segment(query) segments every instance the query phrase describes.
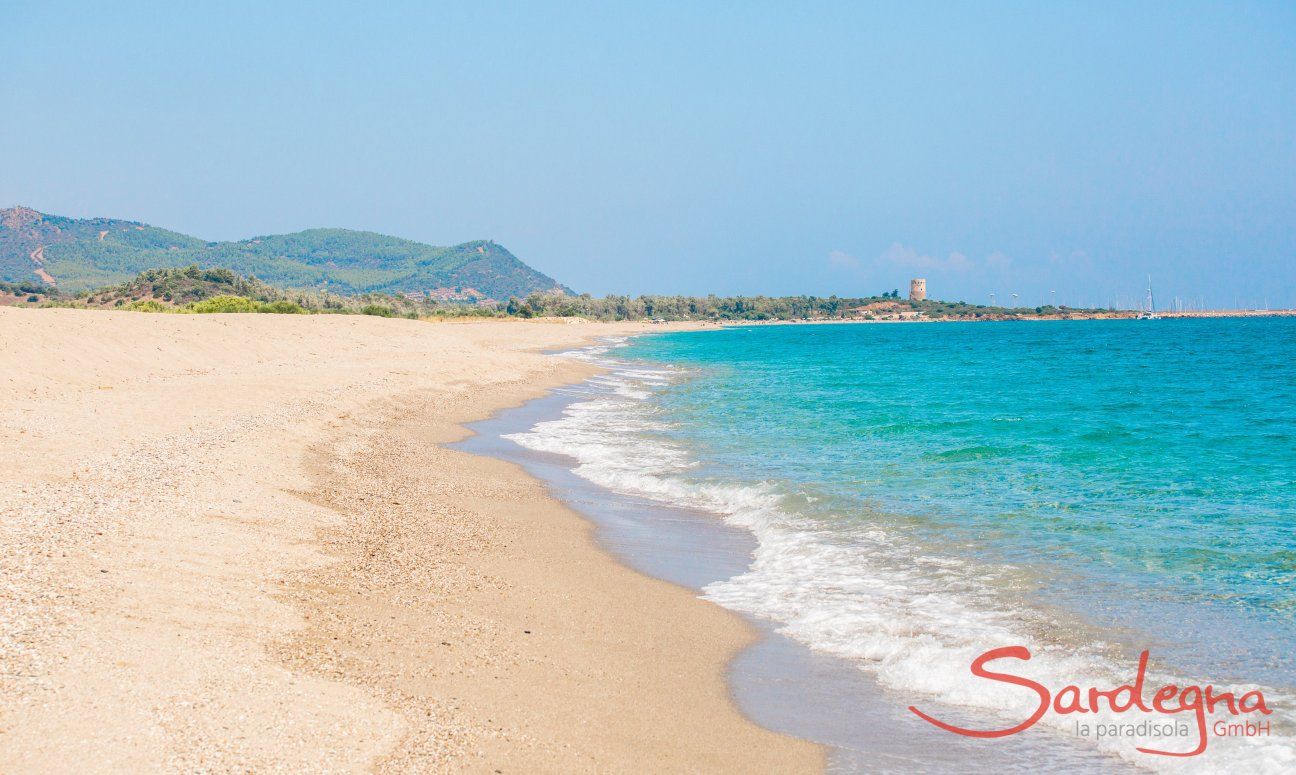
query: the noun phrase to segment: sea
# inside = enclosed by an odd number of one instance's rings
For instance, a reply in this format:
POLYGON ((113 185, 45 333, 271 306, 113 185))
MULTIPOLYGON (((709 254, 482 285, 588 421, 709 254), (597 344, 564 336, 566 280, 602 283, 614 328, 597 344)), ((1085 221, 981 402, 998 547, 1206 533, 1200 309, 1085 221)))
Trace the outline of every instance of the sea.
MULTIPOLYGON (((1296 764, 1296 318, 1235 318, 967 323, 753 325, 608 340, 564 355, 599 363, 607 371, 500 437, 562 466, 585 486, 740 534, 727 562, 695 583, 699 596, 747 617, 772 639, 837 666, 819 696, 866 696, 856 710, 830 712, 819 733, 778 712, 747 710, 757 721, 839 746, 838 770, 946 771, 953 750, 962 770, 1035 770, 1048 762, 1095 770, 1293 772, 1296 764), (1004 730, 1023 723, 1042 702, 1037 689, 970 673, 977 656, 1006 646, 1026 649, 988 663, 988 669, 1028 679, 1071 706, 1067 713, 1051 703, 1036 724, 1009 737, 1033 741, 1004 761, 993 740, 942 730, 910 709, 966 730, 1004 730), (1075 711, 1073 696, 1134 683, 1142 652, 1148 652, 1144 697, 1171 683, 1178 711, 1075 711), (1209 685, 1237 696, 1259 691, 1269 712, 1229 713, 1224 703, 1199 718, 1181 688, 1209 685), (879 707, 896 727, 881 738, 915 741, 891 760, 868 758, 879 707)), ((641 510, 637 531, 680 531, 680 521, 641 510)), ((689 554, 698 544, 674 539, 659 554, 689 554)), ((736 686, 736 696, 758 696, 760 688, 736 686)))

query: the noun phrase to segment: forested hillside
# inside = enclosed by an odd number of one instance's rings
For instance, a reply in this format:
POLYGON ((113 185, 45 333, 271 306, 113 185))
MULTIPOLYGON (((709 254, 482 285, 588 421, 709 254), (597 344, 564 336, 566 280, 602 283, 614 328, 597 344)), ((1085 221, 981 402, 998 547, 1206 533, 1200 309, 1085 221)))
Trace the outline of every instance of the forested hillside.
POLYGON ((406 293, 453 300, 502 299, 538 292, 568 290, 552 279, 526 265, 503 247, 491 241, 476 241, 449 247, 437 247, 381 234, 340 229, 316 229, 285 235, 272 235, 234 242, 207 242, 194 237, 135 222, 102 218, 76 219, 44 214, 27 208, 17 207, 0 211, 0 281, 23 282, 38 280, 71 292, 121 283, 148 269, 197 266, 226 268, 282 288, 325 290, 336 294, 406 293))

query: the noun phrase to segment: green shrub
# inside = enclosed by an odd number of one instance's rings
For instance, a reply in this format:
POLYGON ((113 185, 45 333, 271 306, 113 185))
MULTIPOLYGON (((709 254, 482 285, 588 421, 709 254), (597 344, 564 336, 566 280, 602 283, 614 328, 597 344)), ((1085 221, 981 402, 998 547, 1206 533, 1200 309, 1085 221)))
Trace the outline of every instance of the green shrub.
POLYGON ((133 311, 153 313, 168 312, 171 308, 153 299, 146 300, 137 300, 124 307, 126 310, 133 311))
POLYGON ((258 312, 260 305, 256 302, 245 297, 228 295, 219 295, 204 300, 191 303, 185 307, 186 311, 199 314, 218 313, 241 313, 258 312))
POLYGON ((385 306, 374 304, 370 304, 360 308, 360 313, 364 315, 370 315, 384 317, 391 317, 395 314, 392 308, 385 306))
POLYGON ((307 314, 307 310, 295 302, 284 300, 270 302, 264 302, 259 305, 258 311, 263 313, 284 314, 307 314))

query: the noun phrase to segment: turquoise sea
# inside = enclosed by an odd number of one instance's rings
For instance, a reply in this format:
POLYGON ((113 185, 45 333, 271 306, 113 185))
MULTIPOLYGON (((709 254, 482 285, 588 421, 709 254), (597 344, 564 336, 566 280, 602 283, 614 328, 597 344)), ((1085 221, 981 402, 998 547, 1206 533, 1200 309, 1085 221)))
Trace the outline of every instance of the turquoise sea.
MULTIPOLYGON (((1296 676, 1296 318, 889 325, 805 325, 759 326, 646 336, 577 353, 610 366, 596 394, 515 439, 526 446, 571 456, 578 474, 613 490, 708 511, 755 534, 758 545, 749 571, 706 588, 707 598, 765 620, 812 648, 854 660, 900 702, 955 707, 1015 718, 1021 691, 968 677, 971 658, 990 648, 1023 643, 1035 654, 1026 673, 1047 685, 1113 686, 1130 679, 1139 651, 1149 649, 1157 681, 1261 687, 1276 707, 1274 732, 1263 739, 1218 739, 1195 765, 1279 771, 1296 764, 1290 698, 1296 676)), ((1094 743, 1143 767, 1162 768, 1173 760, 1133 753, 1131 740, 1094 743)), ((1045 718, 1063 734, 1070 720, 1045 718)))

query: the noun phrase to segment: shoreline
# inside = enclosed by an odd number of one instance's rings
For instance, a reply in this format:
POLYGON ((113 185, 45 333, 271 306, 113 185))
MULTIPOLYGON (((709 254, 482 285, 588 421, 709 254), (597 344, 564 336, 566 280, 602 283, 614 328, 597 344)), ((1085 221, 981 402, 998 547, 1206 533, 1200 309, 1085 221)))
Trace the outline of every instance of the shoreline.
MULTIPOLYGON (((835 318, 813 319, 728 320, 706 321, 715 328, 779 325, 909 324, 962 323, 1058 322, 1083 322, 1129 320, 1143 320, 1137 311, 1122 310, 1095 314, 1042 315, 1024 315, 1017 317, 969 318, 936 318, 914 317, 894 319, 835 318)), ((1296 317, 1296 310, 1232 310, 1228 311, 1180 312, 1157 312, 1157 319, 1227 319, 1296 317)))
POLYGON ((739 618, 676 587, 626 569, 593 543, 590 526, 517 468, 440 446, 467 433, 461 425, 593 372, 588 367, 535 353, 604 335, 669 328, 631 324, 573 326, 524 322, 441 324, 373 319, 255 315, 166 316, 62 310, 0 311, 0 357, 8 375, 0 417, 20 444, 4 453, 4 567, 0 768, 97 770, 227 768, 626 770, 650 760, 667 769, 816 771, 824 766, 821 747, 761 729, 737 712, 723 678, 729 659, 753 634, 739 618))
MULTIPOLYGON (((743 708, 763 725, 844 748, 863 737, 848 721, 866 720, 868 731, 886 730, 884 715, 916 700, 939 704, 947 721, 955 708, 977 708, 962 727, 984 728, 986 712, 999 713, 998 699, 965 686, 967 666, 986 643, 1026 643, 1035 656, 1031 671, 1043 685, 1117 685, 1151 642, 1157 679, 1180 685, 1203 678, 1263 688, 1276 704, 1289 705, 1288 684, 1267 680, 1261 658, 1273 653, 1273 670, 1285 665, 1279 630, 1248 654, 1199 649, 1187 663, 1159 641, 1173 628, 1176 599, 1141 606, 1138 586, 1097 586, 1094 594, 1065 595, 1066 578, 1017 571, 957 532, 930 542, 907 528, 903 500, 887 511, 831 491, 855 485, 814 462, 822 436, 850 437, 839 423, 799 437, 799 429, 820 416, 813 398, 800 405, 792 392, 805 389, 806 366, 845 361, 864 349, 854 379, 881 355, 913 351, 918 361, 932 354, 922 339, 890 337, 876 354, 863 346, 878 338, 839 330, 834 350, 825 330, 802 337, 767 329, 768 338, 675 336, 642 340, 628 348, 598 347, 574 355, 610 369, 556 407, 495 432, 520 448, 509 455, 557 461, 533 463, 561 496, 601 524, 601 538, 634 566, 672 579, 674 556, 709 556, 685 536, 644 548, 698 511, 756 535, 755 562, 692 582, 708 597, 826 654, 834 654, 882 681, 890 697, 868 690, 834 720, 846 739, 830 737, 805 712, 777 696, 763 700, 796 728, 743 708), (1147 626, 1135 632, 1118 619, 1122 608, 1154 614, 1133 617, 1147 626), (619 517, 618 501, 647 503, 629 512, 650 512, 636 520, 619 517), (1104 592, 1132 588, 1127 602, 1104 592), (787 405, 788 421, 766 419, 787 405)), ((1041 745, 1008 769, 1044 760, 1059 762, 1061 748, 1071 748, 1075 765, 1158 767, 1165 762, 1135 750, 1138 741, 1089 740, 1059 715, 1045 718, 1039 733, 1013 741, 1041 745)), ((1274 743, 1233 739, 1212 743, 1213 761, 1271 771, 1290 758, 1289 718, 1284 714, 1274 743)), ((1014 343, 1040 344, 1026 329, 998 329, 1004 336, 988 340, 1010 365, 974 363, 972 385, 1032 368, 1011 354, 1014 343)), ((908 728, 896 727, 862 747, 872 767, 917 739, 908 728)), ((1047 348, 1092 354, 1123 334, 1108 326, 1086 351, 1078 328, 1045 343, 1047 348)), ((1211 615, 1209 608, 1193 619, 1207 633, 1215 620, 1247 633, 1243 611, 1211 615)), ((989 753, 1013 756, 1005 740, 957 758, 961 765, 979 762, 987 772, 1006 769, 978 758, 989 753)), ((932 764, 955 743, 945 734, 910 760, 932 764)), ((757 687, 771 683, 767 659, 747 650, 739 660, 757 663, 757 687)), ((1022 413, 992 405, 982 416, 1012 423, 1022 413)), ((921 461, 933 444, 919 445, 886 458, 921 461)), ((968 339, 943 342, 945 351, 967 352, 968 339)), ((1128 349, 1174 353, 1174 349, 1135 342, 1128 349)), ((1189 329, 1165 330, 1174 341, 1193 335, 1189 329)), ((905 380, 895 379, 892 387, 909 401, 905 380)), ((940 444, 944 437, 926 433, 919 440, 940 444)), ((828 449, 824 459, 839 462, 845 457, 828 449)), ((871 449, 849 446, 867 461, 871 449)), ((1248 353, 1245 347, 1225 346, 1220 351, 1248 353)), ((844 691, 828 695, 840 706, 844 691)), ((893 394, 875 388, 881 402, 893 394)), ((915 464, 923 479, 934 474, 915 464)), ((1246 325, 1229 335, 1249 335, 1246 325)), ((943 456, 930 465, 947 467, 943 456)))
MULTIPOLYGON (((936 729, 906 710, 912 699, 885 687, 856 661, 812 647, 780 631, 784 623, 728 608, 744 618, 760 635, 732 659, 727 672, 729 688, 743 713, 763 727, 820 743, 828 747, 829 772, 847 772, 963 769, 980 772, 1012 771, 1046 759, 1066 766, 1116 772, 1134 771, 1128 764, 1052 732, 999 741, 992 747, 936 729)), ((635 373, 651 366, 642 360, 615 365, 615 350, 594 360, 609 369, 578 387, 563 388, 469 427, 477 434, 454 446, 517 464, 547 485, 550 491, 596 526, 596 539, 601 547, 640 572, 683 586, 706 600, 707 587, 749 573, 760 538, 749 529, 728 522, 723 515, 695 506, 610 489, 578 474, 575 468, 585 460, 545 446, 544 451, 517 442, 538 424, 560 421, 574 406, 607 398, 618 391, 608 386, 604 374, 615 375, 623 368, 635 373)), ((985 721, 959 707, 947 707, 942 712, 972 728, 985 721)))

